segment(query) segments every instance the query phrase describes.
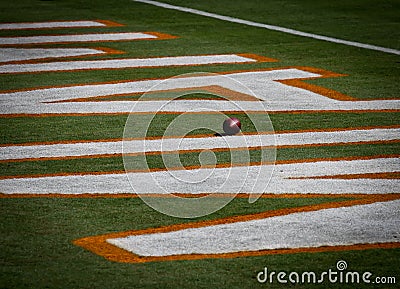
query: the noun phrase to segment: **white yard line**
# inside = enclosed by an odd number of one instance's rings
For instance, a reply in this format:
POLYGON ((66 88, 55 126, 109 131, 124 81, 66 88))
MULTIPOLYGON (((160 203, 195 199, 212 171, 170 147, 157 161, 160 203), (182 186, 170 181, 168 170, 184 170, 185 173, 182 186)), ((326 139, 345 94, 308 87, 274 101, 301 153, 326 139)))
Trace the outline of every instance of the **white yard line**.
POLYGON ((134 68, 149 67, 175 66, 186 65, 203 65, 212 64, 235 63, 242 63, 257 62, 257 60, 250 58, 233 54, 225 54, 223 55, 211 55, 164 57, 125 59, 99 60, 87 61, 69 61, 45 63, 23 64, 18 64, 0 65, 0 74, 11 73, 47 72, 52 71, 81 70, 112 69, 134 68))
POLYGON ((343 44, 348 46, 352 46, 366 49, 379 51, 392 54, 400 55, 400 51, 395 49, 387 48, 374 45, 367 44, 351 41, 344 40, 336 38, 315 34, 300 31, 283 27, 255 22, 232 17, 207 12, 195 9, 184 7, 172 5, 156 1, 146 0, 132 0, 134 1, 148 4, 164 8, 190 13, 213 18, 221 20, 245 25, 267 29, 304 37, 312 38, 329 42, 343 44))
POLYGON ((225 74, 234 81, 226 82, 224 76, 198 76, 170 79, 166 82, 162 79, 150 80, 143 80, 119 83, 83 85, 38 89, 5 93, 0 93, 0 114, 19 114, 23 113, 30 114, 53 113, 117 113, 166 111, 175 112, 189 112, 200 108, 204 111, 284 111, 311 110, 386 110, 400 109, 400 100, 343 101, 332 99, 307 90, 287 85, 276 81, 281 80, 305 78, 316 78, 321 75, 293 68, 294 69, 280 69, 268 71, 255 71, 225 74), (157 84, 157 90, 169 90, 210 86, 219 86, 237 92, 253 95, 264 101, 223 101, 219 100, 139 101, 115 101, 85 102, 83 106, 81 102, 50 103, 60 101, 80 98, 122 94, 146 93, 153 88, 157 84), (239 83, 233 87, 230 83, 239 83))
POLYGON ((101 33, 85 34, 63 35, 48 35, 32 36, 10 37, 0 37, 0 45, 12 45, 35 44, 60 43, 90 42, 111 41, 137 40, 144 39, 157 39, 158 37, 153 35, 144 33, 136 32, 127 32, 125 33, 101 33))
POLYGON ((262 250, 289 248, 300 248, 377 243, 397 242, 400 237, 399 229, 400 217, 398 210, 400 206, 400 200, 385 202, 381 202, 365 205, 327 209, 267 218, 263 219, 246 221, 196 228, 184 229, 172 232, 135 235, 122 238, 108 239, 107 242, 128 251, 141 256, 165 256, 189 254, 215 254, 262 250))
POLYGON ((29 22, 23 23, 25 22, 15 23, 0 23, 0 30, 7 30, 28 29, 32 29, 55 28, 63 28, 86 27, 99 27, 106 26, 106 24, 100 22, 94 21, 51 21, 47 22, 29 22))
MULTIPOLYGON (((0 48, 0 62, 22 61, 38 59, 49 58, 72 57, 90 55, 94 55, 105 54, 107 53, 99 49, 81 48, 26 48, 0 48)), ((1 67, 5 66, 0 66, 1 67)))
POLYGON ((400 129, 395 129, 379 129, 357 130, 350 130, 326 132, 279 133, 274 135, 267 134, 227 136, 223 137, 183 138, 169 138, 154 140, 132 140, 118 141, 88 142, 65 144, 33 145, 9 146, 0 147, 0 160, 15 160, 31 158, 57 158, 83 156, 93 156, 107 154, 122 154, 122 145, 124 145, 124 153, 163 152, 193 150, 201 150, 225 148, 247 148, 265 146, 312 145, 313 144, 334 144, 356 142, 366 142, 400 140, 400 129))
POLYGON ((28 178, 0 179, 0 192, 7 194, 17 194, 21 193, 34 194, 44 194, 49 193, 72 194, 94 193, 105 194, 120 193, 165 194, 165 189, 173 189, 174 192, 194 194, 199 193, 273 193, 277 194, 288 193, 299 193, 344 194, 348 193, 357 194, 376 194, 399 193, 400 179, 370 179, 366 178, 344 179, 290 179, 296 177, 332 176, 346 174, 354 174, 400 172, 400 160, 396 158, 377 158, 366 160, 336 161, 325 161, 305 163, 277 164, 273 168, 269 166, 256 166, 227 168, 166 171, 129 173, 130 180, 134 180, 134 188, 129 184, 127 173, 90 175, 55 176, 28 178), (259 178, 261 170, 273 170, 274 172, 269 183, 267 179, 260 179, 256 189, 253 182, 259 178), (207 179, 199 183, 184 182, 180 180, 196 177, 200 175, 208 175, 207 179))

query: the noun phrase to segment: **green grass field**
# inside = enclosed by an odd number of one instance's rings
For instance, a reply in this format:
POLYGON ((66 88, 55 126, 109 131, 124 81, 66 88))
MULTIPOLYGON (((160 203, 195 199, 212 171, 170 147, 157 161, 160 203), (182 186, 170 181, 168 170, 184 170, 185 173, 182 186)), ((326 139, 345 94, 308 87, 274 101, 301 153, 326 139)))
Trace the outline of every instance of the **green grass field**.
MULTIPOLYGON (((395 276, 398 284, 357 284, 357 288, 398 288, 400 280, 400 249, 379 249, 315 253, 303 253, 234 258, 152 262, 140 264, 128 264, 109 261, 73 244, 74 240, 85 237, 123 231, 158 227, 201 220, 208 220, 280 209, 305 206, 343 200, 338 197, 260 199, 254 204, 249 204, 246 198, 237 198, 220 211, 197 220, 173 218, 154 211, 137 197, 111 198, 84 198, 40 197, 8 198, 0 198, 0 288, 354 288, 354 284, 258 284, 256 276, 265 266, 277 271, 309 271, 322 272, 335 267, 338 260, 345 260, 353 271, 371 271, 377 276, 395 276)), ((307 80, 311 84, 322 86, 362 100, 385 99, 399 99, 400 56, 316 40, 218 20, 126 0, 113 1, 45 0, 22 0, 17 1, 0 1, 0 22, 33 22, 59 20, 111 20, 125 25, 120 27, 0 31, 0 37, 60 34, 153 31, 171 34, 179 38, 166 40, 72 44, 32 45, 28 47, 106 47, 124 51, 123 55, 92 56, 75 58, 81 60, 233 53, 252 53, 277 59, 279 62, 260 62, 249 64, 234 64, 42 73, 36 74, 0 74, 0 89, 4 91, 63 85, 160 78, 166 78, 190 72, 219 72, 279 67, 308 66, 348 75, 341 77, 307 80)), ((169 0, 164 2, 253 21, 286 27, 317 34, 396 49, 400 49, 400 1, 353 0, 345 2, 313 1, 209 0, 197 1, 169 0)), ((29 116, 5 117, 0 117, 1 145, 47 142, 108 139, 122 139, 127 115, 53 116, 33 117, 29 116)), ((272 113, 270 118, 276 132, 335 128, 400 126, 400 112, 335 112, 315 113, 299 114, 272 113)), ((63 160, 0 162, 0 177, 86 172, 124 171, 122 156, 63 160)), ((399 155, 399 142, 393 143, 339 145, 302 148, 282 148, 277 150, 277 160, 299 160, 313 158, 331 158, 382 155, 399 155)), ((161 114, 156 117, 148 136, 161 136, 168 123, 175 118, 174 114, 161 114)), ((198 153, 180 154, 184 165, 198 165, 198 153)), ((161 156, 147 156, 150 168, 164 168, 161 156)), ((244 115, 232 115, 241 118, 244 130, 251 132, 253 128, 244 115)), ((217 157, 219 163, 229 163, 228 153, 220 152, 217 157)), ((251 151, 251 158, 257 159, 259 151, 251 151)), ((188 121, 197 122, 195 117, 188 121)))

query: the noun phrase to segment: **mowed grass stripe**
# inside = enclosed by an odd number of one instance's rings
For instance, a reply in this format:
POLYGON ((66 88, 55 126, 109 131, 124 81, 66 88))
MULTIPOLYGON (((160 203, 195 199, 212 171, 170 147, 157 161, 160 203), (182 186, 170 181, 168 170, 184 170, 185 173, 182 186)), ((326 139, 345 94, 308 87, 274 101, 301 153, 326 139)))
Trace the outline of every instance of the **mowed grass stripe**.
MULTIPOLYGON (((124 166, 122 156, 108 156, 110 157, 60 160, 31 161, 8 163, 0 163, 0 176, 5 177, 68 173, 90 173, 124 171, 124 166)), ((277 150, 277 161, 298 160, 327 158, 360 157, 364 157, 380 155, 394 155, 398 154, 400 144, 396 143, 383 143, 381 144, 341 145, 334 146, 320 147, 288 148, 282 148, 277 150)), ((187 167, 200 165, 199 158, 199 152, 193 152, 189 153, 181 153, 179 156, 183 166, 187 167)), ((161 155, 147 155, 146 159, 149 169, 164 169, 165 166, 161 155)), ((215 154, 218 164, 225 164, 229 165, 231 162, 231 153, 228 151, 217 151, 215 154)), ((250 162, 259 162, 261 158, 261 150, 249 150, 250 162)), ((140 166, 143 162, 143 157, 139 156, 132 156, 130 162, 131 166, 136 160, 138 164, 137 170, 147 169, 140 166)))
MULTIPOLYGON (((2 137, 0 140, 0 144, 18 144, 34 142, 56 142, 78 140, 120 139, 122 139, 127 115, 112 115, 110 116, 69 116, 32 118, 28 117, 6 118, 0 118, 0 124, 2 137)), ((348 113, 326 112, 327 113, 283 114, 271 114, 270 118, 276 132, 301 130, 310 129, 322 129, 368 127, 379 127, 395 125, 399 124, 400 117, 400 113, 396 112, 384 113, 348 113)), ((162 114, 155 117, 149 130, 146 136, 161 136, 170 123, 179 114, 162 114)), ((254 129, 249 119, 243 114, 229 114, 229 116, 235 116, 241 120, 243 132, 253 132, 254 129)), ((192 120, 194 127, 199 126, 201 122, 202 115, 193 115, 192 120)), ((205 130, 195 130, 191 134, 209 134, 212 132, 205 130)), ((266 117, 260 115, 255 117, 266 117)))

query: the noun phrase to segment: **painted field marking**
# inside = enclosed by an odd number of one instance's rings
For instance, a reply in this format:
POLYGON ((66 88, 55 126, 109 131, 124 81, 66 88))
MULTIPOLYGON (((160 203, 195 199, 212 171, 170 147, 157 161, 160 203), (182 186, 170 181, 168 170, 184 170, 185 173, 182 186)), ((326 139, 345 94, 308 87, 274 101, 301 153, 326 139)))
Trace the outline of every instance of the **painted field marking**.
MULTIPOLYGON (((116 59, 84 61, 71 61, 44 63, 22 64, 18 64, 0 65, 0 74, 19 73, 34 73, 39 72, 62 71, 95 70, 100 69, 116 69, 133 68, 152 67, 175 66, 184 66, 207 65, 215 64, 238 63, 250 63, 257 62, 261 57, 257 56, 254 58, 248 55, 232 54, 222 54, 218 55, 197 55, 162 57, 141 58, 123 59, 116 59)), ((273 59, 264 58, 263 61, 277 61, 273 59)))
MULTIPOLYGON (((400 246, 397 240, 391 242, 387 240, 398 236, 398 230, 391 231, 394 224, 398 223, 399 214, 392 215, 396 210, 390 210, 399 203, 400 194, 389 195, 352 195, 353 200, 327 202, 327 203, 268 211, 259 213, 198 222, 185 223, 161 227, 106 234, 82 238, 74 241, 75 245, 80 246, 111 261, 130 263, 138 263, 156 261, 187 260, 210 258, 229 258, 251 256, 259 256, 273 254, 287 254, 305 252, 323 252, 349 250, 360 250, 376 248, 396 248, 400 246), (388 220, 389 224, 388 230, 377 234, 369 231, 380 225, 384 220, 388 220), (215 231, 211 238, 219 238, 216 242, 208 247, 209 241, 201 244, 208 235, 203 235, 207 231, 215 231), (326 232, 321 234, 320 229, 321 223, 319 218, 327 220, 326 232), (236 237, 230 238, 230 234, 239 229, 243 229, 238 235, 242 242, 236 242, 236 237), (357 224, 353 226, 354 216, 361 216, 366 218, 358 218, 357 224), (141 242, 145 239, 152 239, 155 241, 145 244, 141 242), (312 230, 311 235, 304 236, 304 230, 312 230), (315 236, 309 243, 303 241, 315 236), (374 211, 382 218, 374 217, 374 211), (361 229, 371 234, 360 233, 361 229), (165 236, 164 240, 160 240, 160 236, 165 236), (304 221, 300 223, 297 217, 304 221), (169 246, 175 240, 175 245, 169 246), (144 253, 145 248, 150 250, 144 253), (250 234, 244 235, 249 230, 250 234)), ((292 195, 296 198, 307 198, 309 195, 292 195)), ((277 194, 262 197, 273 198, 280 198, 277 194)), ((312 195, 312 197, 322 197, 325 195, 312 195)), ((351 195, 337 195, 346 197, 351 195)))
MULTIPOLYGON (((110 114, 131 112, 133 105, 133 101, 103 101, 85 102, 84 106, 80 103, 67 102, 63 103, 61 101, 110 95, 144 93, 155 85, 159 84, 160 89, 165 91, 186 88, 199 88, 207 86, 219 86, 218 77, 208 76, 192 76, 194 77, 176 78, 163 85, 163 79, 131 81, 101 84, 90 84, 17 91, 0 93, 0 114, 14 116, 26 114, 36 115, 47 114, 90 114, 97 113, 110 114)), ((400 100, 383 100, 353 101, 332 99, 336 94, 330 90, 325 96, 313 91, 316 86, 311 86, 312 91, 306 90, 304 86, 300 88, 286 84, 288 80, 302 80, 326 77, 323 72, 311 68, 299 67, 228 73, 223 75, 231 78, 248 87, 256 96, 262 100, 262 111, 275 112, 320 111, 388 110, 393 111, 400 110, 400 100)), ((201 108, 205 111, 238 111, 255 112, 260 111, 260 102, 256 101, 189 100, 172 101, 168 100, 158 101, 140 101, 135 103, 135 113, 152 113, 162 106, 161 112, 190 112, 194 107, 201 108)), ((248 93, 237 88, 238 93, 248 93)), ((339 93, 339 99, 343 97, 339 93)))
POLYGON ((400 206, 400 200, 385 202, 379 202, 367 205, 327 209, 309 212, 301 212, 277 217, 196 228, 186 229, 170 232, 133 235, 127 237, 106 239, 108 243, 140 256, 151 257, 162 257, 176 255, 203 254, 223 254, 236 252, 266 250, 288 248, 303 248, 327 246, 349 245, 371 243, 384 243, 397 242, 400 235, 398 228, 400 217, 398 210, 400 206), (330 225, 320 230, 321 223, 330 225))
POLYGON ((148 101, 151 100, 173 100, 178 94, 182 93, 186 94, 178 99, 185 99, 185 97, 192 99, 200 100, 209 99, 223 100, 250 101, 259 101, 259 99, 252 95, 242 93, 225 88, 221 86, 213 85, 208 86, 203 86, 195 88, 182 88, 166 90, 156 90, 149 92, 144 95, 143 93, 126 93, 93 97, 86 97, 69 100, 64 100, 53 102, 66 102, 111 101, 115 101, 122 100, 119 98, 128 98, 128 100, 148 101), (191 94, 198 93, 203 95, 195 97, 191 94))
POLYGON ((0 45, 18 45, 43 44, 66 43, 89 42, 97 42, 120 41, 145 40, 166 39, 177 38, 171 35, 151 32, 122 32, 120 33, 99 33, 85 34, 63 35, 48 35, 32 36, 10 37, 0 37, 0 45))
POLYGON ((112 54, 120 54, 124 52, 116 50, 105 48, 0 48, 0 62, 15 63, 13 62, 24 63, 29 62, 33 60, 40 59, 64 58, 69 57, 76 57, 97 55, 112 54))
POLYGON ((315 34, 300 31, 283 27, 255 22, 232 17, 220 15, 199 10, 190 8, 172 5, 156 1, 146 0, 132 0, 134 1, 148 4, 164 8, 190 13, 221 20, 245 25, 250 26, 262 28, 294 35, 326 41, 334 43, 342 44, 355 47, 383 52, 393 54, 400 55, 400 51, 395 49, 387 48, 374 45, 367 44, 351 41, 344 40, 336 38, 315 34))
MULTIPOLYGON (((211 176, 200 184, 193 184, 183 183, 169 176, 169 172, 165 170, 129 172, 136 181, 135 188, 141 190, 133 193, 126 171, 110 172, 79 172, 48 175, 24 176, 7 176, 0 179, 1 192, 5 194, 118 194, 122 193, 165 194, 164 190, 157 182, 173 187, 176 193, 193 194, 229 194, 233 192, 242 193, 254 193, 252 187, 246 184, 259 175, 260 165, 240 166, 209 168, 196 168, 188 170, 174 170, 175 175, 180 176, 188 173, 195 174, 204 173, 211 176), (221 185, 226 178, 227 174, 238 177, 234 181, 221 185), (244 183, 242 178, 246 173, 248 177, 244 183)), ((368 177, 344 178, 334 178, 338 175, 361 174, 376 174, 400 172, 400 163, 399 158, 391 156, 357 157, 348 159, 326 160, 320 160, 305 162, 301 160, 296 160, 288 162, 277 162, 274 167, 274 172, 265 193, 284 194, 307 194, 311 193, 330 194, 384 194, 397 193, 400 186, 400 178, 385 178, 381 179, 368 177), (333 178, 319 179, 315 176, 333 176, 333 178)))
POLYGON ((9 30, 32 29, 45 29, 52 28, 50 29, 57 28, 70 28, 93 27, 101 27, 120 26, 124 26, 118 23, 106 20, 98 20, 94 21, 55 21, 35 22, 31 22, 9 23, 0 23, 0 30, 9 30))
MULTIPOLYGON (((357 143, 384 142, 396 140, 400 140, 400 128, 384 129, 377 128, 366 130, 344 130, 324 132, 277 133, 275 135, 267 134, 261 134, 218 137, 173 138, 125 141, 125 153, 133 154, 178 152, 183 153, 208 149, 212 150, 224 148, 225 149, 244 149, 259 148, 261 144, 270 146, 285 147, 300 147, 310 145, 357 143), (242 147, 243 143, 247 144, 246 148, 242 147)), ((122 141, 96 141, 94 142, 78 142, 61 144, 8 146, 0 146, 0 161, 33 160, 56 159, 61 159, 74 157, 89 156, 95 157, 98 156, 122 155, 122 141)))

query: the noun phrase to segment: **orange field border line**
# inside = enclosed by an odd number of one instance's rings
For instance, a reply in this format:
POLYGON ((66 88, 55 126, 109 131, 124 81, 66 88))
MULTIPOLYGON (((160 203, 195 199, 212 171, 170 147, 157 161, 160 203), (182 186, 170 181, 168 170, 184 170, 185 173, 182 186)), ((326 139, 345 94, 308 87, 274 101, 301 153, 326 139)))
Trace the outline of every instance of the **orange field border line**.
POLYGON ((126 25, 113 21, 109 20, 108 20, 94 20, 94 21, 104 24, 108 27, 121 27, 126 25))
MULTIPOLYGON (((92 252, 110 261, 128 263, 138 263, 162 261, 185 260, 193 260, 211 258, 231 258, 251 256, 259 256, 273 254, 289 254, 309 252, 322 252, 352 250, 362 250, 376 248, 400 248, 400 243, 361 244, 345 246, 329 246, 309 248, 282 249, 238 252, 221 254, 193 254, 177 255, 157 257, 146 257, 137 255, 107 243, 107 239, 120 238, 136 235, 171 232, 185 229, 198 228, 208 226, 241 222, 260 219, 286 215, 294 213, 307 212, 331 208, 347 207, 357 205, 362 205, 400 199, 400 194, 390 194, 386 195, 364 195, 352 196, 353 200, 337 201, 320 204, 275 210, 258 213, 197 222, 179 224, 161 227, 106 234, 105 235, 85 237, 73 241, 74 244, 92 252)), ((349 197, 349 195, 334 195, 337 197, 349 197)), ((303 196, 299 194, 299 199, 303 196)))

